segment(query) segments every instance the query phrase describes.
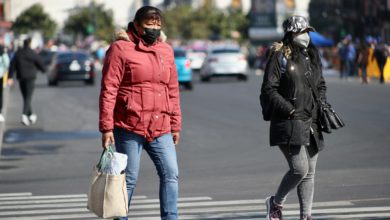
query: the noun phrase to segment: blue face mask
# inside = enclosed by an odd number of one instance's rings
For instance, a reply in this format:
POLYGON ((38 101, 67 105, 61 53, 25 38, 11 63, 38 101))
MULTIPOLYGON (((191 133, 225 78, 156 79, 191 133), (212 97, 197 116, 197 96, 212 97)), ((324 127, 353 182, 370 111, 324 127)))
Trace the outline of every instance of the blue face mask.
POLYGON ((300 34, 294 37, 293 42, 297 44, 297 45, 302 47, 307 48, 310 42, 310 37, 308 33, 303 33, 301 34, 300 34))

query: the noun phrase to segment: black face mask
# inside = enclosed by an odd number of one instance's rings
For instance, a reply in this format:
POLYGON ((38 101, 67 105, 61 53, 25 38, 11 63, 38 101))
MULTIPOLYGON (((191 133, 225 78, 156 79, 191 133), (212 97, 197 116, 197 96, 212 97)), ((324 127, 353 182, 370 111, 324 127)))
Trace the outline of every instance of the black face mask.
POLYGON ((160 36, 161 29, 144 28, 144 35, 141 36, 142 38, 145 42, 146 43, 150 45, 156 42, 156 41, 160 36))

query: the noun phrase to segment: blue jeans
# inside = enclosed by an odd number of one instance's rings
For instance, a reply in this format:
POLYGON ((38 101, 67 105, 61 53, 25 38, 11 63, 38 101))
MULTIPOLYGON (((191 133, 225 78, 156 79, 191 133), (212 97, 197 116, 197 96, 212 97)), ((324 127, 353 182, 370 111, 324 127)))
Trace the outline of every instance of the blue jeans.
MULTIPOLYGON (((129 208, 130 206, 131 200, 138 176, 140 165, 141 152, 144 148, 150 157, 155 164, 160 181, 159 197, 160 201, 160 214, 162 220, 177 220, 178 218, 177 202, 178 194, 178 167, 175 147, 172 136, 171 134, 165 134, 148 143, 144 137, 129 131, 119 128, 115 128, 114 133, 115 143, 117 152, 123 153, 128 155, 128 163, 126 169, 126 180, 129 202, 129 208)), ((118 220, 126 220, 127 216, 122 218, 118 220)))

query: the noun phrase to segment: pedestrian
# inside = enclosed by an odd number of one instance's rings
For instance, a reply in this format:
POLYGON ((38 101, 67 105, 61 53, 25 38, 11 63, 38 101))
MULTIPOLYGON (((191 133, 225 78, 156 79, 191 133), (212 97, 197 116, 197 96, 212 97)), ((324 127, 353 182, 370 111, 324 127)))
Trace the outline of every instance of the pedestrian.
POLYGON ((8 54, 5 49, 4 45, 0 44, 0 122, 4 122, 5 120, 3 113, 2 115, 3 101, 3 79, 5 75, 5 74, 8 70, 10 62, 8 54))
POLYGON ((23 110, 22 114, 21 119, 22 124, 28 126, 36 123, 37 119, 37 115, 33 112, 31 104, 38 70, 45 74, 46 70, 42 60, 38 54, 31 48, 31 38, 26 38, 23 43, 23 48, 19 49, 11 60, 11 64, 9 70, 9 78, 12 85, 13 80, 14 72, 16 72, 16 76, 18 80, 23 99, 23 110))
POLYGON ((144 6, 136 12, 134 20, 128 24, 127 31, 121 31, 117 33, 116 41, 111 44, 107 52, 104 63, 100 97, 100 111, 99 128, 102 134, 102 143, 104 148, 108 147, 110 142, 115 144, 117 152, 128 154, 128 162, 126 170, 126 179, 129 202, 129 207, 139 172, 141 153, 144 148, 154 163, 160 180, 159 192, 161 220, 178 220, 177 200, 178 196, 178 166, 175 145, 179 144, 181 125, 181 115, 178 77, 174 61, 173 48, 159 38, 161 31, 163 16, 159 9, 149 6, 144 6))
POLYGON ((360 70, 361 74, 362 82, 363 84, 367 84, 368 83, 367 74, 367 68, 369 57, 369 48, 367 44, 363 41, 362 41, 358 52, 357 61, 357 65, 360 70))
POLYGON ((387 57, 389 56, 389 52, 388 48, 385 44, 381 43, 375 47, 372 59, 376 59, 377 61, 380 72, 380 79, 379 81, 382 85, 385 81, 384 80, 384 68, 387 61, 387 57))
POLYGON ((352 41, 352 37, 350 37, 349 39, 348 37, 348 42, 347 47, 348 47, 347 51, 346 64, 345 63, 346 71, 346 76, 349 77, 354 77, 356 70, 355 72, 356 55, 356 51, 354 43, 352 41))
POLYGON ((281 42, 274 42, 266 68, 261 90, 262 95, 266 96, 273 109, 270 121, 270 146, 278 146, 288 162, 289 169, 282 180, 275 194, 266 199, 267 220, 282 220, 282 208, 289 193, 296 187, 300 206, 300 220, 312 220, 311 216, 314 188, 314 177, 318 153, 324 147, 323 136, 318 123, 318 105, 315 100, 308 79, 312 80, 317 87, 322 101, 326 101, 326 87, 322 72, 322 67, 318 50, 311 42, 309 31, 315 31, 309 24, 306 18, 301 16, 291 16, 283 22, 284 36, 281 42))
POLYGON ((347 39, 344 39, 343 41, 338 44, 338 51, 340 63, 340 69, 339 71, 340 75, 340 79, 346 78, 347 76, 347 72, 346 74, 347 68, 347 64, 348 48, 348 44, 347 39))

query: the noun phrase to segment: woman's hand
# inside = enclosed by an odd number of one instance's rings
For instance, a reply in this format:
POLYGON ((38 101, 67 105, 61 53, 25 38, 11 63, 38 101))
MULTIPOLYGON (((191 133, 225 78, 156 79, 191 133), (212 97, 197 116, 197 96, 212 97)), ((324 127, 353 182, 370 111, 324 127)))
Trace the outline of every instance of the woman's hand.
POLYGON ((107 149, 109 146, 110 142, 114 145, 115 143, 114 136, 112 131, 110 131, 108 132, 102 133, 102 145, 104 149, 107 149))
POLYGON ((14 83, 13 79, 8 79, 7 82, 8 86, 12 86, 14 83))
POLYGON ((172 134, 173 140, 175 145, 178 145, 180 138, 180 133, 178 132, 172 132, 172 134))

